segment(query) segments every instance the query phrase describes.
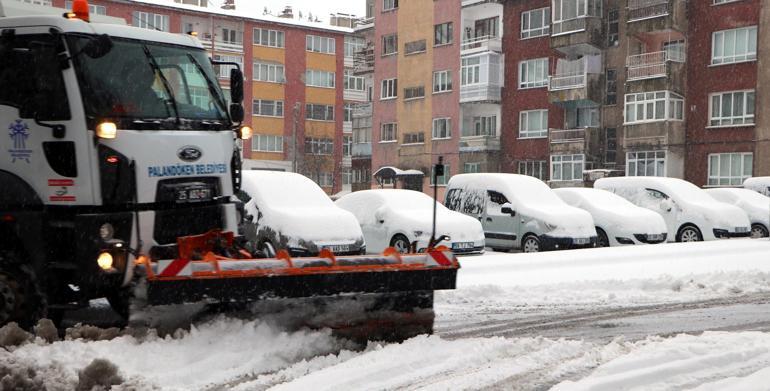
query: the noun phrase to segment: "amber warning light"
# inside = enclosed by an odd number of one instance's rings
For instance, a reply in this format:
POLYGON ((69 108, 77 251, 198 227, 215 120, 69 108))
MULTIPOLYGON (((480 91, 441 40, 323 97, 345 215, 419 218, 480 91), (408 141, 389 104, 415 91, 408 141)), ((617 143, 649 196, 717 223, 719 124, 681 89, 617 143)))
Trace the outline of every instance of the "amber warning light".
POLYGON ((71 12, 64 13, 64 16, 69 19, 80 19, 86 22, 89 22, 89 6, 87 0, 74 0, 72 4, 72 8, 71 12))

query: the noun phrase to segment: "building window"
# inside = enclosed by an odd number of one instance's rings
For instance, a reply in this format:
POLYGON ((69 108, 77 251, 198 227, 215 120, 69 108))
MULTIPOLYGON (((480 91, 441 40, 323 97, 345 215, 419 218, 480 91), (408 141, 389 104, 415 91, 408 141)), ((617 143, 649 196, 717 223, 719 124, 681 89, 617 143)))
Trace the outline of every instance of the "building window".
POLYGON ((483 136, 496 137, 496 130, 497 120, 496 116, 476 116, 471 118, 471 126, 463 129, 462 136, 464 137, 483 136))
POLYGON ((383 123, 381 126, 381 135, 380 142, 392 142, 397 141, 397 130, 398 126, 397 123, 383 123))
POLYGON ((712 94, 710 102, 710 126, 729 126, 750 125, 754 125, 755 97, 755 91, 736 91, 722 93, 712 94))
POLYGON ((755 60, 757 55, 757 26, 748 27, 714 32, 712 38, 713 42, 712 49, 712 64, 715 65, 755 60))
POLYGON ((261 152, 283 152, 283 137, 274 135, 265 135, 259 134, 252 137, 252 151, 261 152))
POLYGON ((365 83, 364 77, 355 76, 353 71, 345 69, 343 75, 344 90, 357 91, 365 91, 365 83))
POLYGON ((309 154, 318 155, 329 155, 333 154, 333 140, 329 138, 319 138, 305 137, 305 153, 309 154))
POLYGON ((451 118, 434 118, 432 126, 432 137, 435 141, 435 139, 444 139, 451 138, 451 118))
POLYGON ((577 31, 581 31, 585 29, 585 23, 576 21, 589 16, 594 16, 598 17, 602 15, 602 0, 552 0, 553 26, 552 30, 553 34, 564 34, 577 31))
POLYGON ((454 23, 450 22, 439 24, 434 26, 434 44, 435 46, 448 44, 452 43, 453 39, 453 24, 454 23))
POLYGON ((306 70, 306 78, 305 83, 307 86, 329 88, 335 88, 335 72, 331 72, 318 70, 312 70, 308 69, 310 70, 306 70))
MULTIPOLYGON (((451 176, 450 173, 450 164, 444 164, 444 175, 436 177, 436 184, 439 186, 445 186, 451 176)), ((434 185, 434 181, 435 165, 431 165, 430 185, 434 185)))
POLYGON ((708 164, 708 186, 738 186, 743 184, 744 180, 752 176, 753 162, 753 153, 721 153, 719 154, 710 154, 708 164))
POLYGON ((461 63, 461 86, 471 85, 480 83, 481 69, 481 57, 468 57, 466 58, 462 58, 461 63))
POLYGON ((344 135, 343 138, 342 144, 343 150, 343 157, 350 157, 352 154, 352 136, 348 135, 344 135))
POLYGON ((383 0, 383 11, 387 11, 397 9, 398 7, 398 0, 383 0))
POLYGON ((371 117, 369 117, 369 127, 365 128, 355 128, 356 122, 359 119, 354 119, 353 142, 357 144, 363 144, 371 142, 371 117))
MULTIPOLYGON (((243 60, 242 56, 227 55, 223 55, 215 54, 213 59, 216 61, 228 62, 232 62, 236 63, 240 65, 241 69, 243 68, 243 60)), ((219 78, 228 79, 230 78, 230 70, 237 68, 233 65, 221 65, 214 67, 217 68, 218 66, 218 74, 219 78)))
POLYGON ((222 28, 221 31, 222 42, 227 44, 238 45, 243 45, 243 32, 232 29, 222 28))
POLYGON ((424 143, 425 139, 424 134, 423 132, 415 132, 411 133, 405 133, 403 136, 403 143, 401 144, 420 144, 424 143))
POLYGON ((606 105, 613 105, 617 104, 617 71, 614 69, 606 69, 606 105))
POLYGON ((573 155, 551 155, 551 181, 582 181, 584 161, 584 154, 575 154, 573 155))
POLYGON ((615 8, 608 11, 608 46, 610 47, 619 46, 619 12, 617 8, 615 8))
POLYGON ((279 100, 267 100, 253 99, 252 111, 253 115, 258 116, 264 116, 283 117, 283 106, 284 102, 279 100))
POLYGON ((352 117, 353 107, 354 105, 350 103, 345 103, 343 109, 343 122, 350 122, 352 127, 352 123, 353 119, 352 117))
POLYGON ((521 39, 531 38, 549 35, 550 31, 550 7, 547 7, 538 9, 522 12, 521 17, 521 39))
POLYGON ((284 66, 281 64, 261 62, 253 62, 253 79, 256 81, 283 83, 285 82, 285 75, 284 66))
POLYGON ((670 120, 683 120, 684 114, 684 100, 682 96, 669 91, 655 91, 642 93, 630 94, 625 94, 625 124, 652 122, 670 120))
POLYGON ((609 164, 613 165, 617 164, 617 128, 605 128, 605 164, 609 164))
POLYGON ((580 107, 578 108, 569 108, 565 109, 565 124, 568 129, 575 129, 591 127, 598 127, 600 122, 600 112, 599 107, 580 107))
POLYGON ((263 46, 279 48, 285 48, 285 33, 282 31, 265 29, 255 28, 253 30, 253 44, 263 46))
POLYGON ((398 39, 397 34, 386 35, 382 36, 382 56, 390 55, 397 53, 398 45, 398 39))
POLYGON ((334 105, 312 104, 306 104, 306 119, 312 120, 329 121, 334 121, 334 105))
POLYGON ((423 98, 425 94, 424 91, 424 86, 418 86, 416 87, 412 87, 404 88, 404 99, 406 100, 423 98))
POLYGON ((716 5, 729 3, 739 1, 741 0, 713 0, 713 4, 716 5))
POLYGON ((547 180, 547 161, 544 160, 540 161, 518 161, 518 174, 532 176, 539 179, 544 181, 547 180))
POLYGON ((421 53, 426 51, 426 40, 422 40, 407 42, 405 45, 405 55, 408 55, 417 53, 421 53))
POLYGON ((451 71, 446 70, 444 71, 437 71, 433 73, 433 92, 436 93, 451 91, 452 90, 452 86, 451 71))
POLYGON ((481 163, 479 162, 471 162, 469 163, 464 163, 463 166, 463 172, 466 173, 477 173, 481 172, 481 163))
MULTIPOLYGON (((95 5, 89 4, 88 6, 89 10, 89 14, 102 15, 106 15, 106 7, 101 5, 95 5)), ((73 1, 65 1, 65 9, 72 10, 73 1)), ((43 1, 42 4, 43 5, 51 6, 51 1, 43 1)), ((31 3, 34 4, 38 3, 33 0, 31 3)), ((24 1, 27 2, 29 1, 24 1)))
POLYGON ((626 155, 626 176, 666 176, 666 151, 642 151, 640 152, 628 152, 626 155))
POLYGON ((467 40, 484 40, 498 36, 499 26, 499 17, 495 16, 490 18, 480 19, 475 21, 474 24, 473 36, 466 37, 467 40))
POLYGON ((363 51, 366 46, 366 42, 364 38, 352 36, 344 36, 344 56, 350 58, 363 51))
POLYGON ((391 99, 397 97, 397 79, 393 78, 394 79, 386 79, 382 80, 381 93, 381 99, 391 99))
POLYGON ((547 137, 548 131, 548 110, 532 110, 528 111, 520 111, 519 132, 519 138, 534 138, 547 137))
POLYGON ((304 175, 309 178, 313 181, 317 183, 321 187, 333 187, 333 174, 328 172, 308 172, 304 175))
POLYGON ((318 36, 314 35, 306 35, 306 50, 308 51, 327 54, 335 54, 336 50, 335 49, 336 42, 334 38, 318 36))
POLYGON ((169 32, 170 30, 170 19, 168 15, 157 14, 138 11, 133 12, 132 26, 153 30, 169 32))
POLYGON ((520 62, 519 69, 519 89, 545 87, 548 83, 548 58, 541 58, 539 59, 528 60, 520 62))

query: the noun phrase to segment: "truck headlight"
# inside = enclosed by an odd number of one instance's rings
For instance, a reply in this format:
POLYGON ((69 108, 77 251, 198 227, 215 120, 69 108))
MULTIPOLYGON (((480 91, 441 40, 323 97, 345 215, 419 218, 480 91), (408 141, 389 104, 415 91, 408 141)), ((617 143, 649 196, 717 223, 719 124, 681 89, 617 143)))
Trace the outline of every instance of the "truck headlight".
POLYGON ((99 231, 99 235, 103 241, 108 241, 114 238, 114 227, 109 223, 105 223, 100 226, 99 231))
POLYGON ((97 259, 97 263, 100 268, 105 271, 109 271, 113 269, 113 261, 114 263, 113 257, 110 253, 105 251, 105 252, 100 253, 97 259))
POLYGON ((96 126, 96 136, 100 138, 107 139, 115 139, 117 135, 117 128, 115 123, 109 122, 102 122, 96 126))

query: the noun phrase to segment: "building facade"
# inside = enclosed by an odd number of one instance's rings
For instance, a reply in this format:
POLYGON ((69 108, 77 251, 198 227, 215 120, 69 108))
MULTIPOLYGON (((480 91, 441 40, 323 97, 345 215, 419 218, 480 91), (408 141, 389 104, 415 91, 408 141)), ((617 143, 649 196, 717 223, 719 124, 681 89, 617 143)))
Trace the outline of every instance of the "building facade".
MULTIPOLYGON (((241 14, 229 3, 230 10, 206 7, 206 2, 187 1, 155 5, 149 1, 91 0, 91 12, 124 18, 129 25, 177 33, 195 33, 214 59, 238 63, 244 72, 245 80, 244 99, 245 123, 254 129, 254 138, 243 142, 244 168, 299 172, 313 179, 328 193, 334 194, 350 188, 350 125, 345 98, 354 100, 362 97, 344 94, 347 45, 353 34, 353 29, 271 16, 254 17, 241 14)), ((217 70, 227 98, 230 66, 219 66, 217 70)), ((53 0, 48 5, 65 8, 71 7, 71 1, 53 0)))

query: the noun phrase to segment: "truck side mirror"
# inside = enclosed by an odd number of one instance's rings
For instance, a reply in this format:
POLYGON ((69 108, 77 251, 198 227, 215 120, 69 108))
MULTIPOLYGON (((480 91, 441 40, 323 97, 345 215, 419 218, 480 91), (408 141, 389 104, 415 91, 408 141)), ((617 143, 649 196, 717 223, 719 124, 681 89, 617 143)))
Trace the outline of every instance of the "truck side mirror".
POLYGON ((82 52, 91 58, 95 59, 100 58, 104 56, 111 51, 113 47, 113 43, 109 35, 103 34, 92 39, 82 48, 82 52))
POLYGON ((229 108, 230 116, 233 122, 238 123, 242 122, 244 118, 244 111, 243 106, 239 103, 231 103, 229 108))
POLYGON ((241 70, 237 68, 232 68, 230 72, 230 82, 231 102, 240 104, 243 100, 244 92, 244 85, 243 74, 241 70))

